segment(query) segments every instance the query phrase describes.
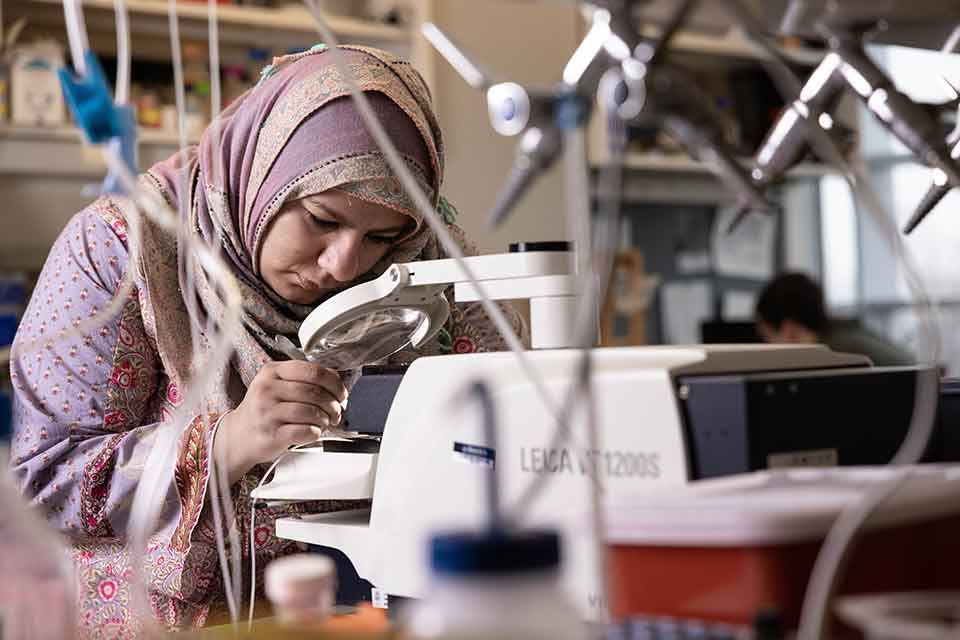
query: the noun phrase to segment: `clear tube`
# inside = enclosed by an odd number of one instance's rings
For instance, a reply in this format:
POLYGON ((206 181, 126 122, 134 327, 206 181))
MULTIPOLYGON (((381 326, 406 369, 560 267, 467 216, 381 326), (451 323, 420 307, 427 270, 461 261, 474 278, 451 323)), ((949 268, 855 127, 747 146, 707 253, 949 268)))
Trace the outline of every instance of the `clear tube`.
MULTIPOLYGON (((573 411, 576 400, 572 400, 572 405, 558 411, 543 380, 527 359, 522 346, 500 310, 487 296, 469 268, 462 260, 462 252, 453 240, 398 156, 387 134, 383 130, 339 55, 336 39, 325 23, 321 13, 313 0, 305 0, 318 25, 322 37, 329 42, 340 72, 349 82, 355 100, 369 130, 398 176, 450 256, 456 258, 461 268, 480 293, 483 306, 516 356, 519 363, 543 401, 553 415, 557 423, 555 438, 563 439, 569 435, 569 418, 573 411)), ((581 369, 589 382, 590 376, 590 348, 594 343, 597 304, 593 302, 600 293, 592 275, 584 278, 591 293, 582 300, 580 318, 582 344, 586 346, 581 369)), ((588 265, 591 244, 589 233, 589 204, 583 204, 588 191, 584 185, 580 192, 580 206, 573 206, 570 217, 574 225, 579 220, 585 240, 582 251, 586 254, 583 264, 588 265)), ((602 540, 603 517, 601 511, 599 482, 594 475, 592 485, 594 493, 593 516, 595 535, 602 540)), ((586 159, 582 128, 573 131, 574 148, 571 162, 575 162, 580 152, 580 163, 586 159)), ((596 413, 588 404, 589 436, 593 444, 597 443, 596 413)), ((605 589, 605 562, 602 545, 598 543, 598 571, 601 577, 600 589, 605 589)), ((586 167, 579 165, 576 170, 580 177, 575 184, 586 185, 586 167)), ((577 398, 580 394, 574 393, 567 397, 577 398)), ((615 224, 611 224, 614 231, 619 227, 615 224)))
MULTIPOLYGON (((580 242, 589 242, 593 252, 590 256, 589 278, 584 278, 583 304, 579 306, 575 325, 576 343, 584 348, 592 346, 597 335, 597 310, 605 297, 619 237, 620 197, 622 182, 624 141, 625 131, 623 123, 618 120, 608 120, 610 132, 609 162, 598 172, 599 202, 599 214, 593 222, 594 233, 591 239, 589 225, 585 230, 569 219, 577 215, 574 210, 568 210, 569 233, 581 238, 580 242)), ((575 369, 576 374, 564 396, 567 400, 561 409, 560 424, 551 441, 550 448, 559 448, 571 437, 570 426, 572 416, 587 389, 592 369, 592 362, 587 352, 575 369)), ((549 474, 536 475, 509 511, 515 519, 527 511, 545 488, 550 479, 549 474)), ((583 195, 589 193, 589 184, 584 180, 588 173, 583 166, 578 174, 568 164, 567 187, 569 204, 579 200, 580 211, 587 211, 585 219, 590 222, 589 212, 581 197, 574 194, 578 188, 583 195)), ((599 480, 591 475, 594 485, 599 485, 599 480)), ((581 144, 577 144, 582 155, 586 157, 581 144)))
MULTIPOLYGON (((118 314, 126 303, 134 285, 134 270, 126 269, 123 274, 116 292, 106 307, 95 315, 68 329, 60 338, 64 340, 73 337, 81 337, 92 329, 100 327, 104 323, 118 314)), ((86 34, 82 12, 78 0, 65 0, 64 5, 66 23, 74 67, 81 76, 87 72, 84 57, 86 34)), ((138 220, 132 220, 128 222, 129 248, 129 261, 135 265, 139 260, 139 231, 138 220)), ((32 345, 23 345, 18 347, 18 353, 25 355, 42 348, 45 343, 38 341, 32 345)))
POLYGON ((123 105, 129 103, 130 74, 131 58, 130 45, 129 18, 126 7, 126 0, 114 0, 115 15, 117 36, 117 70, 115 82, 115 93, 114 102, 118 105, 123 105))
MULTIPOLYGON (((829 621, 829 604, 857 534, 873 512, 908 478, 909 470, 905 470, 867 492, 860 500, 846 507, 832 526, 819 553, 805 593, 798 633, 799 640, 818 640, 825 635, 829 621)), ((911 294, 916 302, 921 338, 921 358, 936 365, 940 349, 939 330, 934 323, 932 305, 916 269, 906 252, 892 216, 869 185, 865 169, 847 161, 831 138, 814 123, 808 123, 809 140, 814 149, 842 172, 857 200, 876 221, 895 258, 902 264, 911 294)), ((933 432, 939 388, 936 376, 917 376, 914 408, 909 429, 891 464, 902 465, 918 462, 933 432)), ((775 47, 763 36, 763 29, 740 0, 724 0, 726 6, 768 53, 772 61, 766 65, 783 97, 788 100, 800 93, 801 84, 775 47)), ((947 44, 954 47, 952 35, 947 44)))
MULTIPOLYGON (((448 254, 457 259, 470 280, 477 281, 462 259, 462 253, 447 232, 403 164, 398 158, 390 140, 366 105, 365 99, 339 57, 336 61, 342 74, 352 84, 351 89, 367 127, 424 216, 437 234, 448 254)), ((477 284, 486 310, 514 352, 521 366, 557 422, 554 440, 561 442, 570 435, 569 421, 580 395, 589 385, 576 385, 574 393, 568 394, 569 404, 557 411, 547 388, 539 374, 528 362, 522 347, 500 311, 486 296, 481 285, 477 284)), ((577 381, 590 380, 591 366, 590 349, 593 345, 596 333, 596 300, 599 293, 594 277, 584 277, 589 294, 583 297, 578 320, 580 343, 586 346, 579 371, 583 372, 577 381)), ((586 167, 577 163, 580 206, 572 206, 571 219, 585 237, 582 259, 588 266, 591 243, 589 237, 589 207, 587 197, 586 167)), ((592 478, 594 534, 597 538, 598 572, 601 578, 599 588, 606 590, 606 564, 602 541, 603 521, 599 482, 595 474, 592 478)), ((334 55, 339 56, 336 40, 323 21, 321 13, 311 0, 306 1, 318 24, 323 38, 329 42, 334 55)), ((579 144, 574 142, 571 162, 575 162, 579 156, 581 164, 586 158, 582 128, 573 133, 574 141, 579 137, 579 144)), ((597 443, 596 411, 590 407, 588 395, 588 436, 593 444, 597 443)), ((527 504, 545 487, 545 482, 537 478, 520 501, 520 505, 527 504)), ((601 270, 605 275, 612 266, 612 257, 608 268, 601 270)), ((618 224, 610 224, 615 232, 618 228, 618 224)), ((518 513, 515 507, 510 513, 518 513)))
MULTIPOLYGON (((122 4, 122 0, 117 0, 118 58, 117 101, 122 104, 129 82, 129 35, 125 9, 122 4)), ((64 6, 67 17, 68 32, 75 67, 82 75, 86 70, 83 61, 83 55, 87 48, 82 11, 78 2, 67 1, 64 6)), ((132 289, 134 269, 126 269, 121 289, 111 302, 110 308, 76 330, 81 332, 89 327, 85 325, 96 326, 119 311, 132 289)), ((126 188, 133 192, 137 189, 136 180, 130 175, 117 149, 105 150, 108 157, 108 162, 126 184, 126 188)), ((131 515, 134 544, 133 571, 142 578, 142 566, 140 560, 143 551, 137 547, 137 539, 145 541, 146 535, 143 531, 138 535, 135 518, 131 515)), ((139 243, 138 239, 139 221, 134 215, 128 223, 131 234, 130 259, 133 265, 139 261, 139 243)), ((179 53, 179 40, 177 32, 175 15, 176 7, 171 2, 171 33, 175 39, 174 53, 175 63, 179 53)), ((180 99, 181 147, 184 147, 185 131, 183 125, 183 100, 180 99)), ((172 452, 175 448, 176 438, 158 436, 158 440, 168 440, 166 444, 172 452)), ((175 76, 179 73, 179 88, 182 97, 182 65, 176 65, 175 76)), ((177 423, 176 418, 169 428, 163 430, 165 435, 176 433, 172 426, 177 423)), ((147 598, 144 592, 141 598, 137 598, 144 609, 147 598)), ((188 395, 183 407, 188 408, 193 406, 188 395)), ((155 458, 155 452, 164 447, 154 447, 150 460, 155 458)), ((162 213, 154 221, 165 223, 162 213)), ((225 334, 224 343, 229 347, 229 334, 225 334)), ((221 356, 224 364, 229 357, 229 352, 221 356)), ((172 464, 172 456, 167 455, 166 465, 172 464)), ((149 459, 143 475, 147 475, 150 464, 149 459)), ((153 211, 162 212, 164 203, 153 211)), ((150 483, 142 483, 137 495, 141 495, 142 486, 150 483)), ((225 588, 230 589, 229 581, 226 581, 225 588)), ((147 508, 148 512, 155 511, 157 507, 153 509, 147 508)), ((157 502, 154 495, 150 502, 157 502)), ((152 518, 146 518, 145 525, 149 522, 152 518)), ((239 295, 235 303, 239 306, 239 295)), ((135 590, 135 597, 141 590, 135 590)), ((238 313, 238 306, 233 312, 238 313)), ((231 279, 227 285, 233 284, 231 279)), ((213 363, 218 361, 215 357, 213 363)))
POLYGON ((160 488, 169 485, 164 475, 171 474, 177 451, 177 439, 194 416, 203 414, 201 401, 221 369, 229 364, 229 359, 233 352, 232 337, 243 330, 241 322, 242 302, 239 290, 228 267, 191 233, 190 229, 180 224, 178 218, 156 194, 139 189, 136 179, 125 166, 123 159, 116 151, 107 150, 108 165, 120 179, 122 186, 132 194, 138 207, 163 229, 175 233, 180 241, 195 251, 201 267, 216 281, 224 297, 225 313, 222 332, 215 336, 204 366, 169 424, 160 426, 152 449, 148 457, 134 496, 129 525, 132 562, 132 568, 144 588, 134 590, 134 600, 146 620, 150 619, 147 606, 148 599, 142 573, 142 559, 148 534, 152 529, 164 497, 159 492, 160 488))
MULTIPOLYGON (((190 320, 194 363, 199 361, 199 316, 194 285, 195 260, 198 256, 202 264, 215 281, 217 273, 227 278, 237 306, 226 305, 231 318, 225 323, 227 330, 215 338, 212 353, 207 355, 208 366, 203 369, 204 373, 188 392, 180 410, 176 411, 169 427, 162 427, 145 465, 131 511, 130 524, 134 569, 141 578, 142 556, 148 534, 152 528, 163 497, 157 495, 158 487, 167 485, 164 476, 172 472, 179 435, 195 416, 204 414, 199 401, 208 391, 217 372, 229 364, 229 358, 232 353, 232 336, 239 330, 240 296, 228 268, 216 269, 222 263, 186 225, 188 198, 184 195, 178 203, 181 212, 166 221, 176 230, 179 245, 187 247, 181 269, 185 269, 185 300, 190 320)), ((180 148, 186 147, 184 86, 177 14, 175 0, 169 0, 168 7, 172 56, 178 113, 180 148)), ((222 545, 221 519, 217 518, 215 526, 222 570, 225 574, 224 589, 231 618, 236 621, 238 613, 234 584, 222 545)), ((144 588, 135 590, 134 599, 144 619, 148 619, 146 582, 144 588)), ((186 195, 189 191, 188 176, 183 171, 180 192, 186 195)), ((166 203, 151 202, 145 211, 151 213, 150 205, 164 205, 152 211, 162 217, 166 203)), ((213 489, 215 500, 230 491, 222 492, 219 485, 213 489)), ((219 483, 222 473, 217 471, 212 477, 213 483, 219 483)), ((125 171, 124 178, 133 178, 125 171)), ((213 508, 219 512, 219 503, 213 508)))
MULTIPOLYGON (((255 541, 255 517, 256 511, 253 498, 251 496, 250 507, 249 536, 250 554, 250 591, 247 628, 248 632, 252 631, 254 615, 256 595, 256 564, 255 541)), ((273 462, 256 487, 255 492, 262 487, 283 459, 301 447, 297 446, 282 454, 273 462)))
POLYGON ((515 356, 522 370, 530 381, 539 397, 555 419, 559 419, 560 414, 554 399, 539 373, 530 362, 520 341, 501 309, 491 300, 467 263, 463 261, 463 252, 447 230, 444 222, 432 207, 410 171, 400 157, 395 147, 370 107, 368 102, 337 48, 339 43, 327 24, 315 0, 304 0, 314 18, 321 36, 330 46, 329 50, 342 76, 349 85, 356 104, 369 132, 379 146, 391 168, 413 200, 418 210, 437 237, 448 256, 457 261, 459 267, 475 287, 480 296, 480 303, 515 356))
MULTIPOLYGON (((109 167, 133 199, 135 210, 143 212, 162 229, 174 233, 181 245, 186 247, 190 259, 198 258, 201 266, 217 284, 215 289, 222 292, 225 311, 221 333, 211 332, 215 339, 201 374, 186 395, 182 404, 169 424, 160 426, 133 500, 129 522, 132 569, 134 573, 133 606, 140 612, 145 628, 153 628, 142 564, 147 535, 152 529, 164 497, 158 494, 159 487, 166 486, 163 475, 172 472, 176 451, 177 438, 192 416, 199 414, 200 401, 220 369, 228 364, 233 350, 231 337, 242 330, 240 315, 242 311, 240 294, 229 268, 185 227, 164 202, 151 193, 140 189, 135 176, 128 169, 118 149, 107 146, 103 151, 109 167)), ((74 65, 80 76, 86 73, 83 55, 88 48, 81 7, 77 0, 65 0, 65 13, 74 65)), ((108 309, 74 330, 79 333, 99 324, 119 311, 132 289, 134 269, 126 269, 120 289, 108 309)), ((179 35, 176 22, 176 6, 173 0, 169 3, 175 67, 178 83, 181 147, 185 146, 182 69, 179 63, 179 35)), ((138 264, 139 218, 133 214, 127 222, 131 238, 130 264, 138 264)), ((129 68, 129 47, 123 47, 123 37, 118 42, 118 52, 124 56, 120 66, 129 68)), ((224 588, 229 591, 234 580, 227 579, 224 588)), ((126 31, 126 25, 118 22, 118 31, 126 31)), ((232 547, 239 552, 238 542, 232 547)), ((221 554, 221 566, 226 566, 221 554)), ((214 477, 222 478, 222 472, 214 477)), ((240 572, 235 571, 237 581, 240 572)))
MULTIPOLYGON (((213 459, 211 477, 213 490, 212 499, 215 521, 214 529, 224 585, 230 584, 228 607, 231 613, 231 620, 235 625, 238 621, 242 604, 242 560, 241 543, 236 527, 228 527, 227 535, 230 540, 230 559, 227 558, 222 523, 235 523, 236 516, 226 466, 213 459), (226 518, 221 518, 221 510, 226 518)), ((211 90, 211 114, 214 114, 210 125, 211 137, 219 146, 220 140, 222 97, 220 77, 220 64, 218 6, 216 0, 207 0, 208 16, 209 69, 211 90)), ((213 183, 218 185, 223 174, 223 155, 218 148, 213 166, 213 183)), ((214 318, 208 316, 206 330, 208 334, 216 331, 214 318)), ((219 259, 222 238, 218 237, 214 250, 219 259)))
MULTIPOLYGON (((175 103, 178 115, 178 141, 181 152, 188 147, 186 131, 186 103, 182 53, 179 32, 179 23, 177 11, 177 0, 168 0, 168 22, 170 34, 171 56, 174 77, 175 103)), ((178 265, 183 272, 182 276, 185 285, 184 298, 189 317, 192 344, 196 350, 199 343, 199 313, 197 308, 195 282, 192 276, 194 271, 193 254, 189 251, 179 257, 181 261, 178 265)), ((181 220, 186 220, 189 209, 189 185, 190 176, 181 167, 179 191, 181 195, 177 204, 181 220)))
POLYGON ((83 14, 80 0, 64 0, 65 24, 67 29, 72 61, 75 72, 81 76, 86 75, 86 65, 84 56, 89 47, 83 14))
MULTIPOLYGON (((598 288, 596 277, 591 268, 595 245, 590 226, 589 176, 586 164, 587 155, 584 130, 581 126, 564 131, 564 147, 566 171, 567 215, 568 232, 577 242, 578 271, 583 289, 578 310, 578 320, 584 323, 578 334, 578 344, 581 349, 581 366, 576 369, 581 373, 575 383, 582 391, 582 402, 585 409, 588 445, 590 450, 599 451, 601 447, 597 409, 593 389, 593 354, 597 334, 598 288)), ((591 470, 591 522, 596 554, 597 589, 600 603, 607 603, 607 568, 605 534, 605 521, 602 502, 603 488, 597 464, 591 470)), ((575 408, 567 416, 563 429, 557 429, 554 438, 571 437, 570 427, 575 408)), ((599 622, 606 622, 606 612, 602 610, 599 622)), ((606 632, 601 628, 596 631, 603 637, 606 632)))

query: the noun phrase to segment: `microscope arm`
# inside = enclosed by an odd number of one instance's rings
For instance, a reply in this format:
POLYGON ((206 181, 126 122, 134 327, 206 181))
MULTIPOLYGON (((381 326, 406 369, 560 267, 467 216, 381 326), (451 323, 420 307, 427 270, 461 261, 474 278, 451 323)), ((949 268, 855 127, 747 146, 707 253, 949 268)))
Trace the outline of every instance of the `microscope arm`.
POLYGON ((854 33, 847 32, 831 37, 830 45, 843 61, 841 72, 847 84, 860 98, 875 117, 925 164, 942 171, 951 183, 960 184, 960 170, 943 135, 939 123, 929 108, 916 103, 896 88, 892 82, 864 51, 861 38, 854 33))
POLYGON ((781 115, 771 129, 757 153, 752 178, 763 186, 775 182, 799 160, 807 140, 807 127, 809 122, 817 122, 816 126, 822 126, 818 121, 821 115, 832 110, 842 95, 845 85, 841 70, 844 61, 836 54, 832 52, 824 58, 807 80, 798 96, 781 115))

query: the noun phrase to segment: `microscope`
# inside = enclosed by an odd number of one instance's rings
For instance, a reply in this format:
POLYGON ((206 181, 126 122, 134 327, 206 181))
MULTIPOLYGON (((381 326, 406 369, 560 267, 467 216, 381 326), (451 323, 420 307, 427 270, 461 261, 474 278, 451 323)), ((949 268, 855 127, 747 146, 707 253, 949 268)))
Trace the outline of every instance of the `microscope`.
MULTIPOLYGON (((419 358, 403 370, 365 369, 353 390, 344 430, 318 446, 291 453, 254 497, 259 501, 370 500, 370 508, 278 520, 276 535, 341 552, 372 593, 415 598, 425 593, 427 536, 438 531, 482 527, 484 488, 493 469, 500 469, 503 501, 513 504, 532 483, 546 476, 550 480, 539 499, 517 515, 517 526, 547 526, 563 532, 564 582, 587 620, 605 609, 597 579, 588 505, 597 482, 606 501, 626 500, 703 479, 787 466, 887 464, 908 432, 918 386, 939 384, 935 367, 875 368, 863 356, 835 353, 822 346, 736 345, 590 348, 592 389, 600 445, 590 446, 579 430, 555 446, 555 418, 516 357, 508 353, 477 353, 419 358), (478 419, 457 404, 458 393, 479 379, 489 387, 497 411, 498 443, 487 442, 478 419)), ((708 162, 738 198, 743 213, 776 210, 764 193, 799 159, 805 145, 822 137, 833 147, 831 115, 843 93, 852 91, 872 115, 938 176, 926 209, 960 180, 958 135, 944 136, 936 112, 956 105, 919 105, 902 93, 864 51, 865 41, 939 46, 946 26, 960 24, 960 6, 933 0, 914 0, 909 8, 870 0, 719 1, 600 0, 584 4, 590 28, 563 70, 562 83, 546 88, 494 81, 445 35, 429 24, 423 32, 468 83, 483 92, 494 131, 519 138, 515 163, 490 217, 494 225, 506 219, 529 187, 564 151, 564 133, 589 119, 595 102, 601 103, 616 151, 622 152, 626 122, 664 129, 694 155, 708 162), (686 23, 741 23, 753 36, 791 35, 820 39, 827 49, 822 61, 797 89, 752 162, 742 162, 723 140, 723 119, 669 54, 671 37, 686 23), (663 27, 655 43, 640 37, 639 21, 654 19, 663 27), (698 21, 699 9, 725 18, 698 21)), ((452 260, 392 265, 379 279, 345 290, 318 307, 304 323, 299 336, 305 352, 320 361, 354 367, 431 339, 446 318, 444 290, 454 285, 454 303, 477 300, 477 292, 452 260), (380 350, 359 346, 375 334, 380 350)), ((574 391, 584 350, 574 322, 585 277, 571 253, 563 250, 468 258, 490 298, 531 300, 533 348, 525 357, 558 406, 574 391)), ((934 437, 924 460, 960 460, 952 440, 934 437)), ((569 417, 572 425, 587 423, 586 407, 578 406, 569 417)))

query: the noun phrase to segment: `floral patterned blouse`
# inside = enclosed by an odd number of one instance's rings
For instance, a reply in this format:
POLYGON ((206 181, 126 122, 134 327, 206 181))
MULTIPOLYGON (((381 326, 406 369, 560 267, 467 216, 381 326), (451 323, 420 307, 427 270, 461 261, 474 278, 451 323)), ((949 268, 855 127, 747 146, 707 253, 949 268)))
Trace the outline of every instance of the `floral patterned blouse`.
MULTIPOLYGON (((69 536, 76 571, 78 628, 82 638, 133 638, 142 627, 131 611, 131 554, 125 542, 132 499, 158 427, 180 402, 182 391, 166 378, 156 348, 156 333, 164 328, 145 326, 140 310, 146 299, 143 287, 136 287, 119 314, 84 335, 66 336, 66 332, 108 306, 129 266, 124 218, 108 198, 101 198, 71 219, 50 252, 14 342, 11 363, 14 398, 11 468, 21 490, 58 530, 69 536)), ((212 608, 222 607, 222 583, 210 510, 205 506, 215 416, 197 417, 179 439, 177 460, 158 528, 143 551, 152 612, 168 630, 203 626, 212 608)), ((451 319, 441 337, 418 353, 400 355, 407 362, 418 355, 503 349, 504 345, 478 305, 453 305, 451 319)), ((254 539, 257 566, 262 570, 272 558, 298 550, 299 544, 273 536, 275 518, 344 507, 333 502, 256 509, 254 539)), ((258 466, 231 489, 244 558, 249 558, 249 494, 265 470, 258 466)), ((469 253, 473 253, 457 227, 450 225, 469 253)), ((505 306, 519 329, 523 326, 514 310, 505 306)))

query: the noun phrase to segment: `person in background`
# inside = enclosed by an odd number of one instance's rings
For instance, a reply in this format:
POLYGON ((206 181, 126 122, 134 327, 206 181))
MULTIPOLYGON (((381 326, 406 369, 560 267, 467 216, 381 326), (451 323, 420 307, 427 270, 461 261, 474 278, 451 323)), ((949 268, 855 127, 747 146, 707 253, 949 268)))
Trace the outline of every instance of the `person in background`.
MULTIPOLYGON (((139 182, 167 201, 190 231, 222 253, 237 282, 243 301, 244 329, 233 337, 235 353, 180 436, 176 460, 160 490, 166 505, 142 555, 153 616, 168 630, 211 624, 224 610, 224 589, 217 553, 209 488, 214 460, 229 479, 244 568, 255 555, 259 575, 271 559, 301 550, 300 544, 274 536, 276 518, 359 506, 328 501, 259 507, 250 532, 251 493, 275 458, 292 445, 315 442, 325 429, 339 424, 348 393, 348 377, 317 362, 290 360, 278 349, 274 335, 295 339, 301 322, 315 306, 346 287, 375 278, 393 263, 446 257, 436 237, 397 180, 362 121, 329 50, 319 46, 306 53, 275 59, 259 84, 232 103, 195 145, 152 167, 139 182)), ((131 503, 158 430, 170 423, 211 347, 204 334, 205 318, 220 318, 225 310, 201 268, 192 269, 200 319, 190 318, 184 292, 189 291, 184 246, 172 235, 147 224, 136 237, 126 232, 133 216, 130 201, 105 195, 73 217, 53 246, 16 336, 10 364, 14 388, 12 476, 40 514, 71 541, 77 584, 78 633, 82 637, 135 637, 144 629, 132 610, 134 572, 129 545, 131 503), (125 273, 132 271, 135 285, 121 312, 81 337, 68 332, 109 305, 125 273)), ((343 58, 423 190, 467 255, 476 253, 454 221, 456 212, 440 195, 444 163, 441 133, 424 80, 408 63, 380 50, 341 46, 343 58)), ((504 349, 505 345, 478 304, 451 305, 451 318, 438 337, 415 352, 401 351, 386 364, 403 364, 418 356, 504 349)), ((524 330, 516 311, 504 306, 517 332, 524 330)))
POLYGON ((832 319, 827 315, 822 288, 807 275, 800 273, 784 273, 775 278, 763 289, 756 306, 756 323, 758 332, 764 341, 771 343, 823 343, 834 351, 867 355, 876 366, 893 366, 913 364, 915 360, 907 351, 864 327, 858 321, 832 319))

